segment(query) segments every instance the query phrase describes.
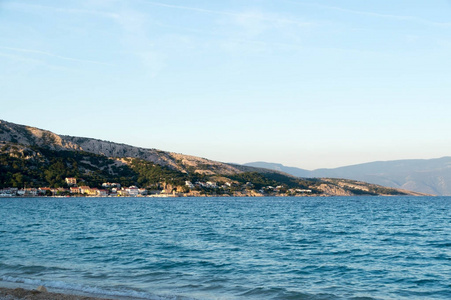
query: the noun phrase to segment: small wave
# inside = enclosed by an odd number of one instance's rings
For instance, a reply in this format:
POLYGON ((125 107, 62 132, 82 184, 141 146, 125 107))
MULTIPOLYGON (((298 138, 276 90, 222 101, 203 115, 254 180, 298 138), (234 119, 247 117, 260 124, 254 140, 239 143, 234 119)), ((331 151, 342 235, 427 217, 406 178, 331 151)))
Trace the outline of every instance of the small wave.
POLYGON ((437 248, 450 248, 451 246, 451 242, 442 242, 436 241, 438 242, 433 242, 429 243, 429 245, 434 247, 437 248))
POLYGON ((259 288, 254 288, 244 292, 239 295, 239 296, 247 298, 266 299, 272 299, 295 300, 300 300, 304 299, 315 300, 331 300, 340 299, 336 296, 331 294, 310 294, 293 291, 288 290, 280 288, 269 288, 257 287, 259 288))
POLYGON ((75 236, 77 237, 73 237, 72 240, 77 241, 92 240, 96 239, 96 237, 90 236, 75 236))
POLYGON ((403 297, 420 297, 426 299, 430 299, 435 298, 433 299, 438 299, 443 297, 443 299, 451 299, 451 293, 449 290, 441 289, 443 290, 425 291, 410 291, 404 290, 398 291, 398 294, 402 296, 403 297))
MULTIPOLYGON (((143 299, 157 300, 161 300, 180 299, 175 296, 163 296, 155 295, 144 292, 128 289, 123 288, 115 289, 108 289, 100 287, 82 285, 78 284, 74 284, 58 281, 45 281, 37 279, 22 278, 18 277, 5 276, 1 276, 0 280, 5 282, 12 283, 24 284, 28 286, 38 286, 42 285, 47 287, 56 289, 65 292, 79 294, 77 293, 86 294, 100 296, 123 297, 127 297, 143 299)), ((189 298, 182 298, 187 300, 189 298)))
POLYGON ((437 281, 439 280, 431 279, 418 279, 420 280, 415 280, 412 282, 416 285, 421 286, 428 285, 432 285, 439 282, 437 281))
POLYGON ((50 266, 32 265, 12 265, 1 263, 0 264, 1 269, 4 269, 19 270, 25 273, 26 274, 38 274, 43 272, 54 271, 63 271, 67 270, 67 269, 59 267, 50 266))

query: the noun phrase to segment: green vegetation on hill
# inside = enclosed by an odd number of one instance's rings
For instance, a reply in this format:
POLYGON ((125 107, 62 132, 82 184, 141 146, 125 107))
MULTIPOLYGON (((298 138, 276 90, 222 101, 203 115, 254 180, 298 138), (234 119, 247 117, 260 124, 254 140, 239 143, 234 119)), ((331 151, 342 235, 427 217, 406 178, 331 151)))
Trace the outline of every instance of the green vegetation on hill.
POLYGON ((104 182, 118 183, 124 187, 135 185, 141 188, 152 190, 165 190, 164 193, 171 193, 175 191, 182 193, 192 192, 191 195, 266 195, 270 196, 289 195, 400 195, 405 194, 401 191, 356 181, 339 179, 330 179, 300 178, 269 170, 246 167, 232 166, 238 171, 234 173, 218 164, 207 165, 203 163, 182 167, 183 161, 178 159, 175 166, 170 167, 153 163, 142 158, 134 158, 126 157, 116 158, 90 152, 75 150, 56 150, 48 145, 39 146, 35 144, 24 145, 8 142, 2 142, 0 149, 0 189, 11 187, 21 188, 42 187, 58 188, 68 186, 64 179, 68 177, 75 177, 79 186, 84 185, 94 188, 100 188, 104 182), (222 171, 226 169, 228 173, 222 171))
POLYGON ((283 174, 277 173, 269 173, 247 172, 237 174, 229 177, 232 179, 242 183, 250 182, 258 189, 268 186, 277 186, 282 185, 286 188, 290 188, 309 189, 319 181, 318 179, 303 179, 287 176, 283 174))
MULTIPOLYGON (((135 158, 127 158, 117 159, 82 151, 70 151, 52 150, 44 147, 7 144, 0 149, 0 188, 11 187, 49 187, 53 188, 66 187, 65 177, 76 177, 80 184, 99 188, 105 182, 115 182, 125 186, 136 185, 143 188, 156 189, 162 189, 164 185, 178 186, 186 192, 188 191, 185 185, 185 181, 200 182, 214 181, 215 175, 204 175, 196 173, 193 168, 189 173, 182 172, 141 159, 135 158)), ((281 187, 281 191, 286 192, 289 188, 308 189, 318 180, 313 179, 309 180, 296 178, 277 173, 242 172, 238 174, 223 176, 216 186, 223 186, 227 181, 232 184, 224 190, 216 187, 198 186, 194 189, 202 194, 220 194, 240 191, 243 186, 248 189, 257 190, 270 186, 281 187)))
POLYGON ((100 187, 103 182, 117 182, 124 186, 137 185, 144 187, 155 185, 161 182, 173 184, 182 184, 187 178, 185 174, 139 159, 129 159, 129 164, 122 164, 113 159, 104 156, 81 151, 56 151, 40 147, 32 146, 24 149, 14 145, 5 145, 0 150, 0 188, 9 187, 36 187, 45 186, 57 188, 66 186, 65 177, 74 177, 83 181, 87 185, 93 187, 100 187))

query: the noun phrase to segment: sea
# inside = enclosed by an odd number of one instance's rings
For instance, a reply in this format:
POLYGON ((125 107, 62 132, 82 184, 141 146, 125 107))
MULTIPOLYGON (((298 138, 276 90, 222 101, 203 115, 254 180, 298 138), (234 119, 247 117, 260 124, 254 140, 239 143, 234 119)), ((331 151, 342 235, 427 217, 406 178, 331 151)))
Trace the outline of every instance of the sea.
POLYGON ((0 198, 0 286, 31 287, 46 286, 48 290, 74 294, 103 296, 115 299, 156 299, 160 300, 219 299, 451 299, 451 197, 340 197, 180 198, 0 198))

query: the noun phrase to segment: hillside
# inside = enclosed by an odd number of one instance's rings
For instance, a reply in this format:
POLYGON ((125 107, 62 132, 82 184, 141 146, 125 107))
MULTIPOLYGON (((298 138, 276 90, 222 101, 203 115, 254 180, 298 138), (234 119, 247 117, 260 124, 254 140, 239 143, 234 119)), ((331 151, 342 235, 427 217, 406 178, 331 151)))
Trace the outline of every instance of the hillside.
POLYGON ((82 151, 109 157, 126 158, 139 158, 159 165, 168 167, 182 172, 195 171, 199 173, 212 174, 220 173, 223 174, 234 174, 240 172, 232 166, 203 158, 162 151, 155 149, 149 149, 95 139, 88 138, 59 135, 49 131, 27 126, 12 123, 0 120, 0 141, 16 143, 21 145, 30 146, 44 147, 51 150, 69 150, 82 151))
POLYGON ((124 186, 135 185, 151 190, 168 190, 188 195, 223 195, 246 196, 277 195, 367 195, 419 195, 404 190, 390 189, 375 185, 349 180, 303 179, 278 171, 255 167, 228 164, 197 157, 153 149, 140 148, 96 139, 59 135, 49 131, 4 121, 0 121, 0 188, 11 187, 36 187, 40 186, 59 187, 66 187, 65 177, 73 177, 93 187, 99 187, 106 182, 116 182, 124 186), (197 183, 189 185, 185 182, 197 183))
POLYGON ((389 187, 409 190, 427 194, 442 195, 451 195, 451 157, 445 157, 434 159, 421 159, 401 160, 378 162, 373 162, 342 167, 331 169, 319 169, 311 171, 293 167, 287 167, 280 164, 259 162, 244 164, 247 166, 262 167, 288 173, 294 176, 302 177, 321 178, 343 178, 363 181, 389 187))

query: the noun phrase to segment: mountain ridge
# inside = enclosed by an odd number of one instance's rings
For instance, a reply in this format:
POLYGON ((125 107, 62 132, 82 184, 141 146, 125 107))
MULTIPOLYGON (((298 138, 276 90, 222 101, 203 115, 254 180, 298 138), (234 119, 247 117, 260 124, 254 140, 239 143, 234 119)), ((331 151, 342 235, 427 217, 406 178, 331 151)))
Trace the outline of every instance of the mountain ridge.
POLYGON ((84 151, 96 154, 104 155, 110 157, 124 157, 141 158, 160 165, 171 167, 183 172, 187 170, 175 162, 178 160, 184 160, 184 165, 188 167, 196 164, 205 164, 214 169, 219 166, 224 169, 225 173, 237 173, 236 169, 224 163, 219 163, 208 159, 171 152, 164 151, 153 148, 145 148, 93 138, 79 137, 64 135, 59 135, 47 130, 0 120, 0 141, 12 142, 24 145, 28 145, 45 146, 52 150, 69 150, 84 151))
POLYGON ((358 180, 390 187, 415 191, 417 192, 438 195, 451 195, 451 157, 445 155, 444 157, 429 159, 409 159, 386 161, 378 161, 339 167, 337 168, 322 168, 313 170, 309 170, 293 167, 287 167, 278 163, 259 162, 247 163, 246 166, 263 167, 279 170, 300 177, 322 178, 326 177, 358 180))
MULTIPOLYGON (((68 177, 76 176, 91 180, 91 183, 98 186, 102 180, 121 180, 125 184, 143 185, 149 188, 162 187, 167 191, 168 181, 173 190, 183 191, 187 189, 184 185, 185 181, 196 180, 201 183, 210 182, 209 186, 215 186, 214 182, 226 183, 234 188, 223 188, 222 192, 226 191, 231 195, 306 195, 307 191, 313 195, 423 195, 423 194, 402 190, 398 190, 358 181, 342 180, 302 179, 279 170, 219 162, 203 158, 151 148, 145 148, 90 138, 59 135, 47 130, 0 120, 0 173, 1 185, 5 186, 9 182, 18 186, 25 184, 30 185, 46 182, 50 185, 57 186, 65 185, 61 173, 68 177)), ((206 191, 217 195, 218 191, 211 189, 206 191)))

